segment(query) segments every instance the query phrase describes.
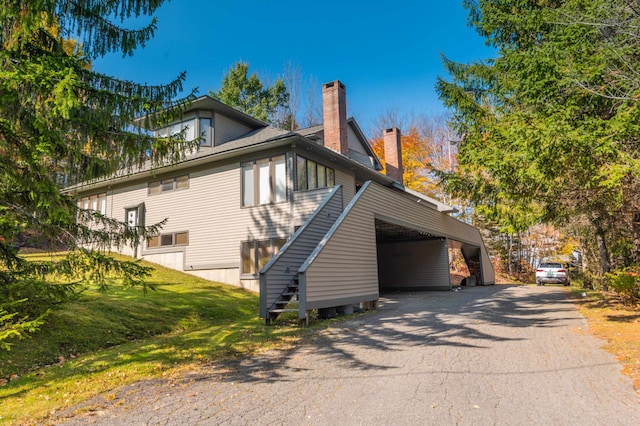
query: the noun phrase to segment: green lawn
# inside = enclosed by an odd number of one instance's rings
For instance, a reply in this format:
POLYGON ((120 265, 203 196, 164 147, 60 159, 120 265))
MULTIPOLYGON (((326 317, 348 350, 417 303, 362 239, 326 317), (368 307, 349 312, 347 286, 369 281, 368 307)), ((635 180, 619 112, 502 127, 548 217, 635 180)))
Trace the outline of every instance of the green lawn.
POLYGON ((47 319, 46 325, 30 339, 17 341, 9 352, 0 352, 0 424, 38 422, 53 412, 87 399, 92 396, 138 380, 172 376, 181 371, 223 359, 249 354, 262 349, 294 344, 306 331, 291 323, 268 328, 258 317, 258 295, 237 288, 215 283, 157 266, 149 281, 157 286, 157 290, 145 293, 139 288, 127 288, 114 284, 106 294, 89 289, 77 300, 58 307, 47 319))

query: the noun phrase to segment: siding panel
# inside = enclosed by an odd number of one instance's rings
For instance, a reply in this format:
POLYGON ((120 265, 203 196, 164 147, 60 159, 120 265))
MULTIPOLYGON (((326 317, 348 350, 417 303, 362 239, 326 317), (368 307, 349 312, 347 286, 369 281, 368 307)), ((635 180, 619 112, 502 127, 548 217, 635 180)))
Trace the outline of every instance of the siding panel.
POLYGON ((408 289, 412 288, 431 289, 450 289, 450 283, 448 249, 447 241, 433 240, 431 241, 423 241, 379 244, 378 249, 379 281, 381 289, 408 289))
MULTIPOLYGON (((189 242, 187 246, 157 249, 146 249, 146 242, 138 249, 151 260, 175 269, 177 265, 175 259, 168 261, 169 257, 157 255, 173 251, 183 253, 184 269, 188 271, 206 269, 238 269, 240 264, 240 242, 253 239, 286 238, 290 235, 291 207, 289 202, 246 208, 241 208, 241 174, 238 161, 190 172, 189 177, 189 188, 149 195, 146 181, 115 188, 107 192, 107 215, 120 220, 125 220, 125 207, 132 207, 144 202, 146 207, 145 224, 149 225, 168 219, 161 232, 163 233, 185 231, 189 231, 189 242)), ((183 175, 184 171, 159 175, 149 180, 157 180, 169 177, 183 175)), ((132 254, 130 247, 120 251, 128 255, 132 254)), ((226 277, 237 277, 237 273, 224 273, 226 277)), ((229 284, 241 284, 235 279, 229 284)))
POLYGON ((349 174, 341 170, 335 169, 335 181, 336 185, 341 185, 343 188, 343 200, 345 208, 354 197, 356 193, 356 180, 354 174, 349 174))
POLYGON ((245 125, 218 113, 215 113, 214 122, 214 145, 217 146, 237 138, 251 131, 253 129, 245 125))
POLYGON ((433 235, 452 239, 479 247, 483 261, 483 281, 488 284, 495 280, 482 239, 478 230, 432 208, 417 203, 415 198, 403 192, 388 189, 372 182, 367 182, 311 256, 302 266, 300 270, 305 276, 307 302, 309 306, 320 307, 336 306, 323 303, 336 303, 336 300, 353 300, 359 297, 364 301, 373 294, 378 294, 378 279, 375 231, 375 217, 433 235))

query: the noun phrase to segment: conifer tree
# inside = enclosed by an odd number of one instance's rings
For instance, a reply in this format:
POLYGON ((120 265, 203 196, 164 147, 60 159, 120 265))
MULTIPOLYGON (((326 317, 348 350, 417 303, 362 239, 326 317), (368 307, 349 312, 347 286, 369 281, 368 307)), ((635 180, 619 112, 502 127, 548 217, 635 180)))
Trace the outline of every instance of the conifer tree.
POLYGON ((130 126, 136 117, 146 116, 145 126, 152 127, 180 113, 184 101, 174 100, 182 89, 183 74, 165 86, 149 86, 121 80, 92 71, 90 64, 93 59, 115 51, 129 56, 152 37, 156 28, 155 18, 142 28, 128 29, 122 27, 124 19, 152 15, 164 0, 131 0, 109 1, 79 0, 1 0, 0 6, 0 347, 8 348, 9 339, 22 336, 39 325, 51 306, 69 297, 80 285, 93 283, 104 288, 106 273, 118 273, 128 285, 142 284, 147 269, 132 261, 116 261, 104 254, 111 248, 131 243, 158 229, 159 224, 146 228, 130 229, 123 223, 77 207, 73 192, 62 189, 75 183, 103 178, 119 171, 132 170, 144 164, 159 165, 179 158, 185 146, 179 135, 166 138, 154 138, 142 129, 130 126), (55 261, 26 263, 17 253, 20 245, 28 235, 42 235, 52 242, 69 248, 68 254, 55 261), (67 277, 66 284, 50 285, 45 279, 49 273, 67 277), (85 249, 88 242, 94 250, 85 249))
POLYGON ((456 132, 464 136, 459 148, 459 167, 455 176, 450 177, 451 190, 462 192, 476 203, 476 209, 486 220, 500 223, 502 229, 518 232, 536 223, 552 222, 557 224, 586 226, 594 251, 599 254, 594 271, 602 276, 612 267, 624 265, 631 258, 640 258, 638 250, 640 237, 631 235, 640 231, 640 226, 631 226, 632 218, 640 218, 637 191, 640 176, 638 158, 638 120, 640 91, 635 76, 639 65, 637 28, 640 17, 632 3, 625 0, 579 0, 561 1, 517 0, 509 1, 469 0, 464 2, 471 24, 497 51, 497 57, 485 62, 461 64, 445 59, 444 64, 450 76, 439 79, 437 88, 445 104, 452 108, 456 132))
POLYGON ((295 128, 294 117, 290 114, 286 115, 281 122, 277 122, 277 110, 287 107, 289 95, 283 79, 277 79, 273 85, 265 87, 256 73, 249 74, 249 64, 241 61, 230 68, 223 78, 221 88, 217 91, 210 91, 211 96, 225 104, 233 107, 257 119, 281 128, 295 128))

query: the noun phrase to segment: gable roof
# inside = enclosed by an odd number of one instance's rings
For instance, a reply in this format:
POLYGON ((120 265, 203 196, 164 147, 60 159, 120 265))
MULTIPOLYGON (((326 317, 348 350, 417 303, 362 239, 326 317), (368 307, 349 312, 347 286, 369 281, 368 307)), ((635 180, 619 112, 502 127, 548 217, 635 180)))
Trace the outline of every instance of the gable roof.
POLYGON ((379 172, 382 168, 379 160, 353 116, 346 121, 373 161, 374 169, 352 158, 346 157, 316 142, 324 131, 323 123, 295 131, 290 131, 278 129, 205 95, 192 102, 185 112, 201 109, 215 111, 248 125, 252 130, 234 139, 214 147, 203 147, 187 153, 177 163, 153 164, 148 160, 138 170, 124 170, 112 176, 85 182, 66 188, 66 192, 91 190, 109 185, 138 179, 171 170, 180 170, 249 153, 291 144, 301 144, 336 162, 352 169, 361 180, 373 180, 386 186, 395 188, 427 202, 439 211, 449 213, 457 210, 437 200, 407 188, 393 179, 379 172))
MULTIPOLYGON (((368 140, 362 131, 355 118, 351 117, 346 121, 358 139, 361 145, 366 152, 366 154, 372 161, 372 165, 375 170, 382 170, 382 165, 379 159, 373 150, 368 140)), ((306 128, 297 130, 295 132, 309 139, 314 140, 323 138, 324 128, 323 123, 306 128)), ((352 160, 357 161, 356 159, 352 158, 352 160)))
MULTIPOLYGON (((214 111, 254 128, 267 127, 268 124, 249 115, 237 109, 227 105, 215 99, 208 95, 203 95, 190 102, 183 113, 199 110, 209 110, 214 111)), ((144 119, 144 115, 135 120, 136 123, 140 123, 144 119)))

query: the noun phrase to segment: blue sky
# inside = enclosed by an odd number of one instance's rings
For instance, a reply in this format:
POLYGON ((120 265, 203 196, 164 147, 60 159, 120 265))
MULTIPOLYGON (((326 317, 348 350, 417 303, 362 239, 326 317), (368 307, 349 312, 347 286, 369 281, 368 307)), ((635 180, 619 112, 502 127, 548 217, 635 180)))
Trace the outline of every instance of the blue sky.
POLYGON ((244 61, 264 80, 272 80, 281 75, 287 62, 297 65, 305 77, 313 76, 319 84, 339 79, 347 86, 348 115, 356 118, 364 129, 373 118, 392 108, 407 114, 435 114, 445 111, 434 90, 437 75, 444 75, 440 54, 459 62, 465 62, 492 57, 493 52, 467 23, 467 14, 458 0, 398 0, 394 2, 375 0, 364 2, 325 0, 321 2, 248 0, 242 1, 198 0, 174 0, 165 4, 157 11, 158 27, 155 37, 131 57, 112 55, 94 60, 94 69, 116 77, 151 84, 168 83, 183 71, 187 72, 185 89, 199 88, 199 94, 218 89, 226 70, 238 60, 244 61))

